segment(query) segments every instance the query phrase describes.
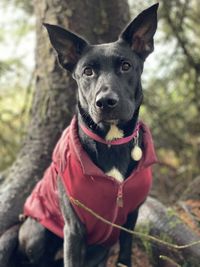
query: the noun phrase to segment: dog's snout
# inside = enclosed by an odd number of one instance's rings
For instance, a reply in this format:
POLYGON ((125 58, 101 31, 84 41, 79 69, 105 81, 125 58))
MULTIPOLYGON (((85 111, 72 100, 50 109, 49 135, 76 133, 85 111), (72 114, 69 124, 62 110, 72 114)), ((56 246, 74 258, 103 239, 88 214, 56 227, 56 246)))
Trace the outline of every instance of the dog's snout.
POLYGON ((113 109, 118 105, 119 99, 117 95, 113 93, 103 93, 103 92, 99 94, 96 98, 96 107, 99 109, 113 109))

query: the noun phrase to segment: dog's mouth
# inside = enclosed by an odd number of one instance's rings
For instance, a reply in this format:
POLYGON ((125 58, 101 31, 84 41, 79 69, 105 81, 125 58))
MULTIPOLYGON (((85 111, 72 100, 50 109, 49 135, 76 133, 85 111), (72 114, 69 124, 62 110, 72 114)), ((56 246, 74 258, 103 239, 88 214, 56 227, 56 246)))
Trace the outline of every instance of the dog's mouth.
POLYGON ((113 124, 115 125, 127 123, 132 117, 133 115, 133 111, 129 110, 126 110, 126 112, 121 112, 121 110, 110 112, 97 112, 91 108, 91 110, 89 110, 90 117, 91 117, 93 121, 97 124, 101 123, 102 124, 109 125, 113 124))
POLYGON ((117 124, 119 121, 119 116, 113 115, 115 114, 105 114, 93 112, 90 112, 90 115, 93 121, 97 124, 101 123, 107 125, 113 124, 117 124))
POLYGON ((115 125, 120 125, 118 124, 122 125, 127 123, 131 118, 131 116, 126 117, 122 116, 114 116, 108 115, 110 116, 104 116, 93 114, 90 115, 92 119, 96 124, 100 124, 100 123, 106 126, 115 125))
POLYGON ((120 122, 119 121, 118 119, 109 119, 111 120, 107 119, 109 120, 102 120, 101 122, 105 124, 112 125, 110 124, 114 125, 112 124, 116 125, 120 122))

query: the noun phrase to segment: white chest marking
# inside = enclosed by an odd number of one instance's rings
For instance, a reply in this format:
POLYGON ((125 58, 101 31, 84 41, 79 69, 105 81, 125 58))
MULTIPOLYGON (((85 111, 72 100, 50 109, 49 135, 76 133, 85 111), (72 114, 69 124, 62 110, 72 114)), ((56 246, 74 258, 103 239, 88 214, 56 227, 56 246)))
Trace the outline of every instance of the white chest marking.
POLYGON ((123 182, 124 178, 123 175, 118 171, 120 170, 117 170, 114 166, 110 171, 105 174, 109 176, 110 176, 116 179, 117 181, 122 182, 123 182))
POLYGON ((107 141, 110 141, 121 138, 125 135, 124 134, 123 130, 119 129, 115 124, 112 124, 110 127, 110 129, 107 134, 105 138, 107 141))

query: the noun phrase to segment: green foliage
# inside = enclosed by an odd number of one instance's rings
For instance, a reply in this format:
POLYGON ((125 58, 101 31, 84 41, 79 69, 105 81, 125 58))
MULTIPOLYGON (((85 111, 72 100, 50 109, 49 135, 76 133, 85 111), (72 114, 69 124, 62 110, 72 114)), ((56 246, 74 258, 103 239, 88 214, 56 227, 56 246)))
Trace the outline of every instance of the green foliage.
MULTIPOLYGON (((4 16, 0 16, 0 58, 1 56, 0 65, 0 171, 8 167, 14 160, 20 148, 22 139, 26 131, 26 126, 28 122, 29 112, 32 95, 33 79, 33 68, 34 64, 32 59, 28 54, 29 50, 26 47, 26 42, 30 42, 33 36, 30 35, 33 30, 33 20, 31 16, 27 14, 22 10, 13 6, 11 2, 1 2, 2 8, 0 12, 0 15, 4 14, 4 16), (33 63, 29 65, 29 61, 33 63)), ((33 51, 33 46, 31 48, 33 51)))
MULTIPOLYGON (((168 203, 178 199, 191 181, 199 174, 200 150, 200 140, 199 136, 200 128, 200 121, 199 117, 200 111, 200 30, 199 26, 200 22, 200 6, 198 0, 186 1, 188 0, 175 0, 167 1, 161 0, 158 13, 159 17, 158 30, 155 37, 155 52, 146 60, 143 83, 144 91, 144 104, 142 108, 142 118, 150 127, 152 131, 159 161, 159 165, 155 167, 154 178, 154 189, 153 194, 163 201, 168 203)), ((145 1, 140 0, 136 1, 129 0, 131 8, 131 13, 135 16, 140 11, 156 2, 151 0, 145 1)))
POLYGON ((6 95, 1 92, 0 97, 0 144, 1 142, 0 151, 1 158, 0 165, 0 170, 3 170, 11 164, 15 158, 20 147, 22 139, 26 131, 26 127, 28 120, 28 109, 26 101, 30 102, 30 99, 27 99, 28 94, 25 88, 19 88, 19 84, 16 88, 16 91, 11 89, 9 93, 7 91, 6 95), (18 93, 20 90, 20 94, 18 93))
MULTIPOLYGON (((145 251, 148 256, 148 257, 152 263, 153 261, 153 250, 152 243, 148 240, 144 238, 141 238, 137 243, 141 244, 142 249, 145 251)), ((138 232, 148 235, 150 234, 151 225, 147 223, 145 223, 143 224, 138 226, 137 224, 136 228, 137 232, 138 232)))
POLYGON ((166 193, 166 202, 173 201, 181 196, 182 191, 187 188, 188 183, 199 174, 200 150, 200 141, 199 137, 200 127, 200 121, 199 117, 200 109, 200 37, 199 33, 200 15, 200 8, 197 0, 190 1, 184 0, 174 0, 172 1, 161 1, 160 12, 159 29, 157 35, 154 56, 150 57, 151 66, 148 68, 148 59, 147 62, 148 76, 145 77, 145 98, 143 110, 143 117, 151 126, 160 163, 156 170, 155 177, 157 177, 155 184, 165 187, 166 193))
MULTIPOLYGON (((33 1, 19 0, 11 0, 9 1, 11 5, 15 6, 17 8, 23 9, 26 13, 31 14, 33 13, 33 1)), ((8 1, 6 0, 1 0, 3 5, 5 6, 3 7, 7 7, 8 3, 8 1)))

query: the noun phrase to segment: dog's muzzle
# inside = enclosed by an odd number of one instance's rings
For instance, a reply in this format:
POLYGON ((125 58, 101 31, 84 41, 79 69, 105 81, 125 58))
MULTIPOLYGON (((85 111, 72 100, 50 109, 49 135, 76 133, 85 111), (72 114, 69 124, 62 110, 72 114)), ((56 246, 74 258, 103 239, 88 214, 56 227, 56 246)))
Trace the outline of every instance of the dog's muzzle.
POLYGON ((101 112, 107 111, 111 111, 117 107, 119 102, 119 98, 116 93, 112 92, 100 92, 97 96, 95 102, 96 109, 101 112))

